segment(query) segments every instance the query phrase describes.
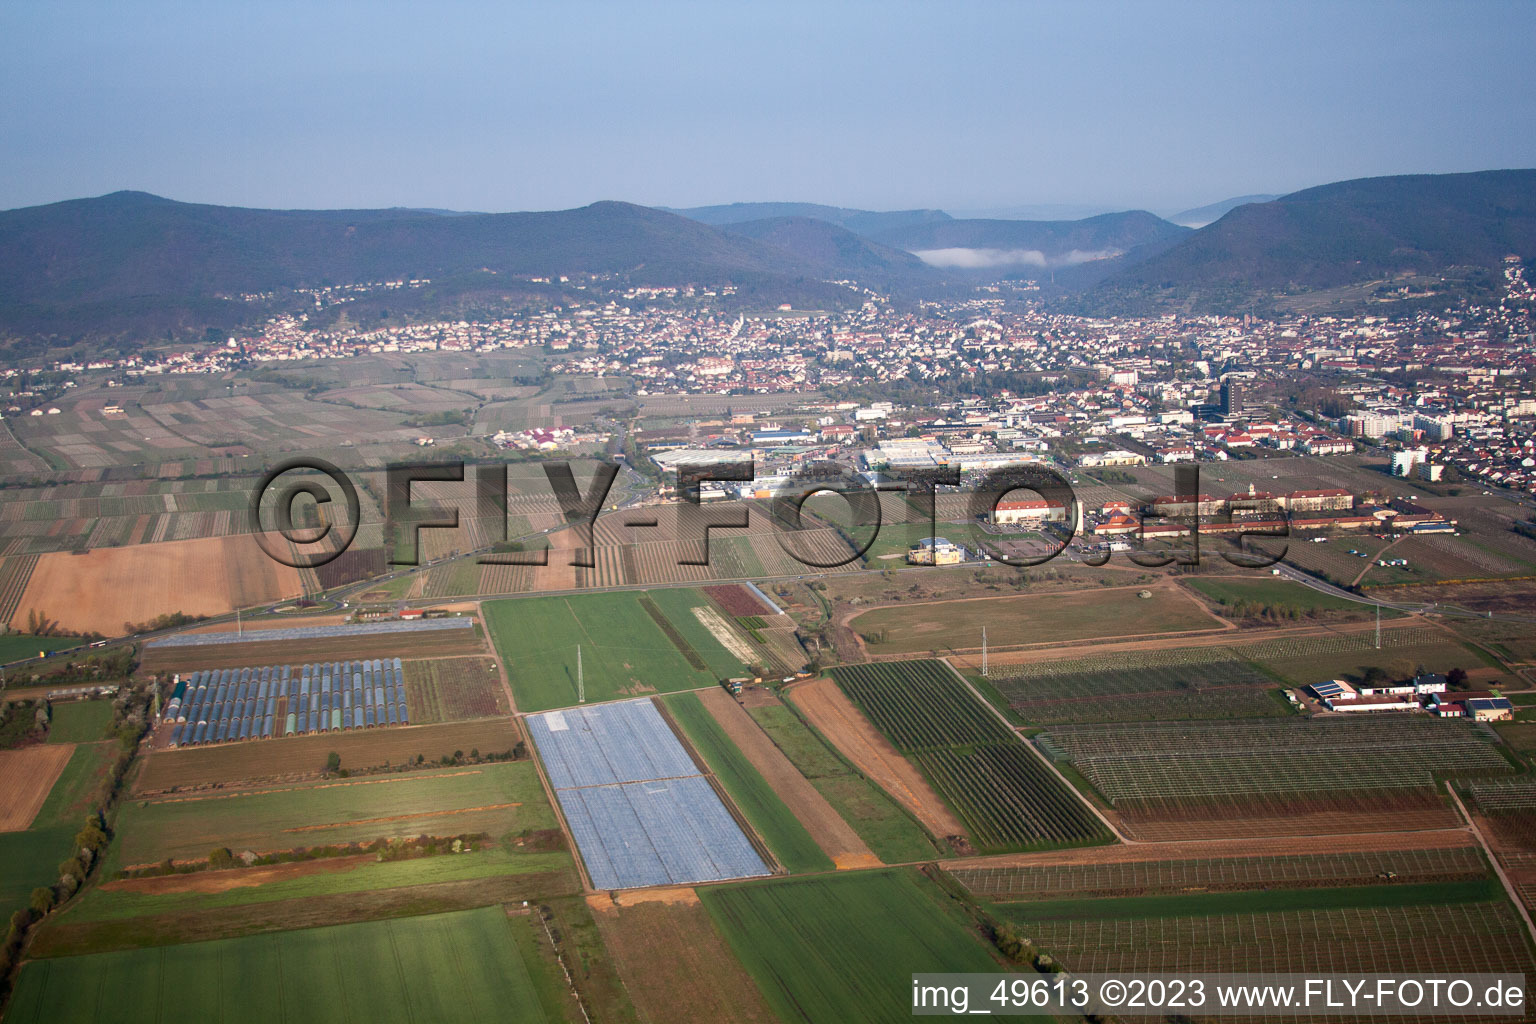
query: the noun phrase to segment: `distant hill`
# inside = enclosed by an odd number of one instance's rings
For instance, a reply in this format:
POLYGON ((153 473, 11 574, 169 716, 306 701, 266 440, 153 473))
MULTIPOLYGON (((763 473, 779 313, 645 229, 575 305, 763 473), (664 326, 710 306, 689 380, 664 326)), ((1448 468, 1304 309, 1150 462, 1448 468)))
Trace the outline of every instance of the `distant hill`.
POLYGON ((1177 241, 1190 232, 1144 211, 1129 211, 1070 221, 1031 221, 986 219, 933 222, 879 231, 870 235, 874 240, 915 253, 932 265, 983 270, 1066 267, 1112 258, 1177 241))
MULTIPOLYGON (((0 336, 53 335, 55 340, 227 328, 266 308, 239 299, 243 295, 326 285, 408 278, 432 278, 434 299, 451 310, 465 293, 520 290, 506 275, 616 274, 635 284, 733 283, 765 302, 849 304, 853 294, 820 281, 785 250, 654 209, 612 201, 559 212, 455 215, 413 210, 275 211, 179 203, 143 193, 121 192, 102 197, 0 212, 0 336)), ((412 299, 401 295, 396 309, 412 299)))
POLYGON ((833 224, 855 233, 871 236, 878 232, 951 219, 943 210, 930 209, 884 212, 834 207, 811 203, 775 202, 745 202, 724 205, 668 210, 674 213, 715 226, 725 226, 755 221, 785 218, 808 218, 833 224))
POLYGON ((852 279, 889 290, 902 290, 937 282, 937 273, 919 258, 903 250, 883 245, 827 221, 805 217, 776 217, 723 225, 722 230, 756 240, 788 254, 807 272, 834 279, 852 279))
POLYGON ((1270 202, 1280 197, 1273 194, 1255 194, 1231 198, 1215 203, 1187 210, 1167 218, 1172 223, 1191 228, 1200 228, 1215 221, 1237 206, 1249 204, 1270 202))
POLYGON ((1332 290, 1331 302, 1346 304, 1369 301, 1386 282, 1417 277, 1446 297, 1486 287, 1505 254, 1536 259, 1536 170, 1507 170, 1459 174, 1395 176, 1346 181, 1300 191, 1267 203, 1240 206, 1161 253, 1109 275, 1082 298, 1085 311, 1134 313, 1173 309, 1235 312, 1294 306, 1298 296, 1332 290))

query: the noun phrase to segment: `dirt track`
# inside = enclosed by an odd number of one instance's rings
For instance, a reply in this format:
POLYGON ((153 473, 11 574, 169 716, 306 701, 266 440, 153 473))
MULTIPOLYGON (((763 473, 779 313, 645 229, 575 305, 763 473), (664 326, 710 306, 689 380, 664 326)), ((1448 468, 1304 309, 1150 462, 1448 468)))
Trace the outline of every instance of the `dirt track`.
POLYGON ((0 832, 22 831, 30 826, 73 753, 75 744, 34 744, 17 750, 0 751, 0 832))
POLYGON ((964 827, 918 772, 863 716, 831 679, 822 678, 796 685, 785 691, 786 695, 814 726, 861 772, 911 813, 936 836, 966 835, 964 827))
POLYGON ((699 692, 700 701, 757 769, 821 848, 839 868, 878 867, 881 862, 827 801, 794 766, 733 697, 723 689, 715 688, 699 692))

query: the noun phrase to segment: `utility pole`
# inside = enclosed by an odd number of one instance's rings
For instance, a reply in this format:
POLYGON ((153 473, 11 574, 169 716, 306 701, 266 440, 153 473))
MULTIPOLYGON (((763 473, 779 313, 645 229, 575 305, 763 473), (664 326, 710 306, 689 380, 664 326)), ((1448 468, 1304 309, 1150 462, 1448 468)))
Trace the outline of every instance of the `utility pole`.
POLYGON ((982 670, 981 674, 985 677, 989 675, 986 627, 982 626, 982 670))
POLYGON ((579 644, 577 649, 578 673, 578 699, 579 703, 584 703, 584 677, 582 663, 582 656, 581 647, 579 644))
POLYGON ((243 636, 243 626, 241 616, 241 612, 239 608, 237 608, 237 636, 243 636))
POLYGON ((1376 606, 1375 645, 1376 650, 1381 649, 1381 605, 1377 601, 1376 606))

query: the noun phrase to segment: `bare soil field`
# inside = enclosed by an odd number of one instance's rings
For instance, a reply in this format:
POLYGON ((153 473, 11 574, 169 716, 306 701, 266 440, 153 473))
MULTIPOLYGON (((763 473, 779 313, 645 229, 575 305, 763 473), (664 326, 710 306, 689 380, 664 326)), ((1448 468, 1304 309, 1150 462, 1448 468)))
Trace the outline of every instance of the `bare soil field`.
POLYGON ((460 749, 466 753, 477 748, 484 753, 505 751, 524 738, 519 727, 511 719, 483 719, 468 722, 412 726, 297 737, 195 748, 157 749, 150 752, 135 784, 135 794, 144 795, 167 792, 173 788, 228 787, 278 781, 298 781, 320 776, 329 753, 335 751, 350 769, 402 764, 421 753, 429 762, 460 749))
POLYGON ((163 614, 218 615, 246 606, 302 594, 303 588, 298 571, 269 559, 250 536, 233 536, 97 549, 81 554, 54 551, 41 556, 11 620, 14 627, 22 628, 33 610, 71 631, 121 635, 126 623, 145 623, 163 614))
POLYGON ((650 1024, 738 1022, 772 1022, 777 1019, 765 1003, 759 990, 723 941, 697 897, 685 902, 650 901, 617 907, 607 899, 589 899, 595 921, 641 1020, 650 1024))
POLYGON ((785 695, 828 741, 832 743, 855 767, 911 813, 936 837, 966 836, 965 828, 918 772, 861 713, 830 678, 820 678, 786 689, 785 695))
POLYGON ((840 869, 880 866, 881 862, 828 802, 794 766, 735 699, 722 688, 699 691, 700 701, 757 769, 821 848, 840 869))
POLYGON ((46 800, 49 793, 73 754, 75 744, 61 743, 33 745, 14 750, 0 751, 0 832, 23 831, 29 827, 46 800))

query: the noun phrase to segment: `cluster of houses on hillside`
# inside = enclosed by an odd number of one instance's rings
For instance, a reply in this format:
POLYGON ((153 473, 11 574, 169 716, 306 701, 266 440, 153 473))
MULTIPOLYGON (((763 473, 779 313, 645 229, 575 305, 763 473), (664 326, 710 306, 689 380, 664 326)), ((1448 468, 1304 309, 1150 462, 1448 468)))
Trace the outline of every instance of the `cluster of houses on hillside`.
POLYGON ((1394 711, 1425 712, 1444 718, 1468 718, 1478 721, 1500 721, 1514 719, 1514 709, 1510 700, 1491 691, 1465 691, 1449 694, 1447 677, 1436 672, 1417 675, 1411 682, 1358 687, 1338 678, 1307 687, 1324 707, 1331 711, 1345 713, 1394 711))

